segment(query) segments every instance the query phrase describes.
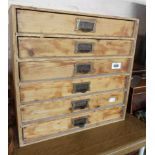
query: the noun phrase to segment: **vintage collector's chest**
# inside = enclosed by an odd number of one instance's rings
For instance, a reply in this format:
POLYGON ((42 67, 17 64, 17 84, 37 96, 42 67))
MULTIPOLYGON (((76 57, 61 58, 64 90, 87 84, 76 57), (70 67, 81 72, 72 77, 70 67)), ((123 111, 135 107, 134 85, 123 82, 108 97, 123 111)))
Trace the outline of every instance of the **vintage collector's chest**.
POLYGON ((89 14, 59 11, 19 6, 11 6, 10 10, 10 27, 13 74, 16 102, 17 120, 18 124, 19 144, 23 146, 77 132, 103 125, 123 120, 125 119, 125 115, 133 63, 138 29, 138 20, 125 18, 105 16, 89 14))

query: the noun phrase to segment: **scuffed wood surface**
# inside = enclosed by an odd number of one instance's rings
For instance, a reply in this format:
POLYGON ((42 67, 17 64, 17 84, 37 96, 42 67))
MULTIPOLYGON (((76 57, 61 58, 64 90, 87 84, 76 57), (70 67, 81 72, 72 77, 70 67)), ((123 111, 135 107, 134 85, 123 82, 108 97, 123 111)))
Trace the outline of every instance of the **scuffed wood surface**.
POLYGON ((125 116, 128 91, 131 77, 130 75, 132 68, 136 39, 138 28, 138 19, 132 19, 82 14, 59 12, 28 7, 12 6, 10 10, 12 17, 11 21, 12 25, 11 40, 12 44, 14 80, 15 87, 16 105, 20 146, 28 145, 33 143, 81 131, 85 129, 69 130, 74 129, 71 125, 71 119, 79 114, 79 117, 88 115, 89 117, 88 125, 87 129, 123 120, 125 116), (91 102, 89 109, 82 112, 73 113, 70 109, 70 103, 73 98, 84 98, 88 96, 91 102), (117 95, 119 101, 123 100, 123 105, 114 103, 112 107, 106 100, 109 96, 103 97, 101 93, 113 92, 114 90, 125 90, 125 96, 117 95), (93 68, 92 72, 85 76, 75 74, 74 67, 78 61, 78 63, 88 62, 93 63, 93 68), (78 19, 95 21, 95 28, 93 32, 83 32, 76 29, 76 20, 78 19), (80 42, 85 43, 92 43, 93 47, 92 53, 75 53, 75 45, 80 42), (73 86, 80 83, 89 83, 90 88, 82 93, 75 93, 73 86), (110 63, 114 60, 122 60, 123 68, 119 71, 110 70, 110 63), (115 107, 122 106, 123 110, 120 117, 119 110, 105 110, 105 108, 115 107), (104 106, 104 114, 96 110, 99 110, 98 106, 104 106), (64 117, 56 117, 64 112, 64 117), (62 105, 63 100, 67 104, 63 107, 62 105), (93 101, 91 100, 93 95, 95 96, 93 101), (104 103, 99 101, 100 99, 105 101, 104 103), (60 130, 62 134, 58 134, 60 130), (59 108, 54 106, 59 105, 59 108), (51 123, 47 124, 46 125, 47 121, 51 123), (47 108, 51 110, 49 112, 47 108), (115 120, 112 118, 118 118, 115 120), (51 136, 47 134, 53 134, 51 136))
MULTIPOLYGON (((72 119, 74 119, 80 117, 82 115, 70 118, 66 118, 58 120, 51 121, 42 123, 36 123, 29 125, 31 126, 24 127, 23 132, 24 135, 23 135, 25 139, 30 139, 37 138, 43 136, 52 134, 57 133, 62 131, 66 131, 68 129, 75 128, 72 123, 72 119)), ((108 120, 113 119, 120 118, 122 115, 122 107, 115 107, 115 108, 98 111, 94 112, 87 113, 83 116, 86 116, 88 119, 88 124, 93 124, 108 120)), ((78 128, 77 126, 76 128, 78 128)))
POLYGON ((64 155, 72 155, 70 154, 79 155, 92 155, 101 154, 105 155, 109 154, 118 155, 122 155, 127 154, 133 151, 137 150, 142 147, 145 146, 146 139, 146 128, 144 123, 131 115, 127 115, 125 121, 122 121, 115 123, 99 127, 92 129, 69 135, 54 139, 23 147, 20 148, 18 147, 15 148, 14 155, 48 155, 62 155, 62 151, 64 155))
POLYGON ((97 60, 81 60, 76 61, 71 60, 65 61, 58 60, 54 61, 54 60, 49 61, 37 62, 23 62, 19 63, 20 77, 21 81, 34 80, 55 79, 58 78, 65 78, 78 76, 93 75, 97 75, 111 73, 126 73, 130 70, 129 69, 130 60, 126 59, 119 59, 113 58, 115 59, 97 60), (86 73, 87 74, 81 73, 77 73, 76 70, 76 66, 79 64, 90 64, 91 67, 90 72, 86 73), (121 63, 121 68, 119 69, 112 69, 112 63, 121 63))
POLYGON ((73 83, 90 83, 90 90, 86 92, 88 92, 105 91, 115 89, 120 89, 125 87, 126 77, 124 76, 112 76, 108 77, 103 77, 87 78, 83 78, 71 80, 52 81, 44 82, 25 83, 21 83, 20 88, 20 94, 21 102, 37 101, 42 100, 46 100, 48 99, 62 97, 67 96, 71 96, 77 94, 83 94, 81 93, 73 93, 73 83))
POLYGON ((54 13, 44 12, 25 10, 17 10, 18 30, 18 32, 35 33, 44 33, 63 34, 83 35, 102 36, 111 36, 128 37, 132 37, 134 28, 134 22, 132 21, 123 20, 117 19, 99 18, 95 18, 84 16, 80 16, 60 14, 54 13), (83 32, 75 30, 76 28, 76 19, 96 20, 95 32, 83 32))
POLYGON ((92 95, 88 95, 77 97, 66 99, 55 101, 43 101, 39 103, 33 103, 30 105, 24 105, 21 109, 22 122, 23 121, 30 121, 39 119, 44 118, 66 114, 70 114, 73 112, 78 112, 83 110, 74 110, 73 111, 71 102, 74 101, 84 100, 88 99, 89 100, 88 105, 89 106, 84 109, 92 109, 102 107, 109 105, 113 105, 121 103, 123 103, 124 97, 124 92, 118 92, 116 91, 114 92, 102 94, 92 95), (114 98, 117 99, 113 102, 110 102, 109 100, 110 98, 114 98))
POLYGON ((19 47, 19 57, 24 58, 28 58, 47 57, 53 57, 57 56, 60 57, 65 56, 63 57, 72 56, 105 56, 118 55, 116 56, 123 55, 130 55, 132 46, 132 41, 128 40, 113 40, 87 39, 77 39, 57 38, 46 38, 22 37, 18 37, 19 47), (75 47, 76 43, 92 43, 93 47, 93 51, 89 53, 79 53, 75 52, 75 47))

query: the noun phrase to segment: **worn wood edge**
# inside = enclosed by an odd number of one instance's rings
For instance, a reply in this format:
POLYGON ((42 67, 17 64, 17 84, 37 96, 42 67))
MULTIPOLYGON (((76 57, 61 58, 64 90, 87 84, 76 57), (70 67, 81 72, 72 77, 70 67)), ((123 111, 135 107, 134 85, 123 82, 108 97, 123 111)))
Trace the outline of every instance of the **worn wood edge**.
POLYGON ((109 77, 116 76, 128 76, 131 74, 127 73, 114 73, 108 74, 104 73, 106 74, 91 75, 87 75, 79 76, 81 75, 73 77, 61 78, 55 78, 49 79, 35 80, 24 80, 23 82, 21 79, 19 85, 29 83, 33 83, 48 82, 53 81, 68 80, 83 79, 88 78, 92 78, 90 79, 94 78, 103 77, 107 77, 111 76, 109 77))
POLYGON ((139 28, 139 21, 140 23, 139 19, 137 19, 134 24, 134 30, 133 35, 135 39, 135 41, 136 43, 137 39, 139 28))
POLYGON ((89 79, 106 77, 121 76, 126 76, 126 77, 131 75, 128 73, 113 73, 111 74, 107 74, 93 75, 79 76, 74 77, 62 78, 49 79, 37 80, 33 80, 21 81, 19 82, 19 86, 28 84, 32 83, 36 83, 49 82, 55 81, 66 80, 70 80, 83 79, 88 78, 86 79, 91 78, 89 79))
POLYGON ((15 101, 16 112, 16 116, 18 132, 18 139, 21 146, 23 143, 22 132, 22 128, 20 127, 21 123, 21 117, 19 105, 20 105, 20 98, 19 89, 18 84, 19 86, 19 79, 18 64, 16 60, 17 60, 17 50, 18 52, 17 45, 17 37, 15 36, 16 30, 16 13, 15 6, 11 6, 9 10, 9 18, 10 24, 9 22, 10 32, 10 43, 12 62, 13 77, 14 85, 15 101))
MULTIPOLYGON (((124 99, 125 107, 125 111, 127 110, 127 107, 129 95, 130 87, 132 78, 132 74, 134 62, 134 60, 133 58, 130 63, 130 69, 129 73, 130 75, 128 77, 128 82, 127 89, 126 98, 124 99)), ((133 44, 132 45, 132 55, 134 59, 136 48, 136 45, 138 33, 139 24, 139 20, 138 19, 135 23, 134 33, 135 39, 133 44)), ((125 119, 126 112, 125 112, 123 117, 125 119)))
POLYGON ((22 101, 20 107, 24 107, 28 105, 34 105, 34 103, 37 104, 38 102, 38 104, 42 102, 48 102, 53 101, 51 102, 58 101, 62 101, 68 99, 75 99, 73 98, 87 95, 94 95, 105 94, 117 92, 122 92, 120 91, 124 92, 128 91, 124 88, 120 88, 122 89, 114 89, 106 91, 99 91, 95 92, 91 93, 93 92, 85 94, 79 94, 81 95, 78 94, 74 96, 68 96, 55 98, 46 100, 38 101, 23 102, 22 101))
POLYGON ((111 120, 105 121, 91 125, 88 126, 88 125, 84 127, 81 129, 82 128, 70 129, 69 131, 65 131, 61 133, 53 134, 46 136, 34 139, 29 141, 23 140, 23 144, 19 146, 21 147, 33 144, 40 142, 42 142, 46 140, 49 140, 65 136, 71 134, 72 134, 83 131, 91 129, 105 125, 112 123, 118 122, 121 121, 125 120, 122 118, 117 119, 119 118, 115 119, 113 119, 111 120))
POLYGON ((37 119, 29 121, 22 121, 21 127, 25 127, 30 125, 34 123, 38 123, 52 121, 61 119, 65 118, 69 118, 75 116, 75 117, 79 115, 79 114, 83 115, 81 114, 85 115, 90 112, 94 112, 102 110, 109 109, 117 107, 122 107, 126 106, 122 103, 117 103, 119 104, 112 104, 104 106, 98 107, 99 108, 87 109, 83 110, 76 112, 75 112, 68 114, 61 114, 57 116, 45 117, 46 118, 37 119))
POLYGON ((122 89, 114 89, 106 91, 100 91, 94 92, 90 92, 86 94, 87 93, 83 94, 76 94, 71 96, 67 96, 55 98, 50 99, 46 100, 34 101, 25 102, 21 102, 21 103, 20 107, 24 107, 28 105, 33 105, 34 103, 37 104, 38 102, 38 104, 42 102, 58 101, 68 99, 75 99, 73 98, 87 95, 93 95, 104 94, 111 93, 117 91, 117 92, 120 91, 118 92, 122 91, 126 92, 127 90, 124 88, 120 88, 122 89))
POLYGON ((35 11, 46 12, 56 13, 63 14, 73 15, 86 16, 92 17, 105 18, 114 19, 123 20, 132 21, 136 21, 139 19, 135 18, 130 18, 124 17, 112 16, 97 14, 91 13, 79 12, 71 11, 59 10, 40 8, 29 6, 13 5, 11 6, 13 6, 17 9, 33 10, 35 11))
POLYGON ((49 57, 43 57, 39 58, 41 57, 31 58, 23 58, 25 59, 19 58, 16 60, 19 62, 29 62, 34 61, 32 62, 45 61, 52 61, 59 60, 57 61, 62 60, 62 61, 65 60, 71 60, 69 61, 74 60, 95 60, 110 59, 123 59, 121 58, 126 59, 131 59, 134 57, 132 56, 128 55, 130 56, 96 56, 98 57, 94 56, 96 57, 92 56, 71 56, 65 57, 61 56, 49 57))
POLYGON ((19 37, 31 37, 46 38, 63 38, 78 39, 93 39, 108 40, 129 40, 129 41, 131 40, 132 41, 136 39, 133 37, 118 37, 116 36, 117 37, 108 36, 110 37, 106 36, 101 36, 95 35, 97 36, 89 35, 81 35, 75 34, 77 35, 69 34, 56 34, 52 33, 54 34, 42 33, 18 33, 20 32, 16 33, 16 36, 19 37))
POLYGON ((132 153, 130 152, 137 150, 146 145, 146 139, 145 138, 141 138, 135 142, 128 144, 122 146, 111 150, 106 152, 102 154, 102 153, 99 155, 123 155, 128 153, 132 153))

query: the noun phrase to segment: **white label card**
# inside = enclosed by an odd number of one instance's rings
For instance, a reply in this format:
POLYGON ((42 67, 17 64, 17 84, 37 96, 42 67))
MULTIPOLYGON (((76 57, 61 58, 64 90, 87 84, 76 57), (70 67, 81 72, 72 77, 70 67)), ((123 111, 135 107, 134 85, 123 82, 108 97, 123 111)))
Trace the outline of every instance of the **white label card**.
POLYGON ((112 69, 121 69, 122 64, 120 63, 112 63, 112 69))
POLYGON ((116 97, 110 97, 108 101, 111 102, 116 102, 116 97))

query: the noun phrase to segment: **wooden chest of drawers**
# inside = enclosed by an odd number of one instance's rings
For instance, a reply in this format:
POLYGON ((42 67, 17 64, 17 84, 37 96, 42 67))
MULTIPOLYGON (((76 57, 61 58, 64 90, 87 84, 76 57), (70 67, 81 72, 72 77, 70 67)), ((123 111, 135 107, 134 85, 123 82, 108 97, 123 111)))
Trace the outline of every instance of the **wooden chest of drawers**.
POLYGON ((138 19, 130 19, 87 14, 75 13, 41 9, 19 6, 11 6, 10 11, 10 28, 13 69, 14 86, 15 90, 19 141, 20 146, 26 145, 53 138, 73 133, 122 120, 124 120, 125 116, 132 69, 137 35, 138 27, 138 19))

